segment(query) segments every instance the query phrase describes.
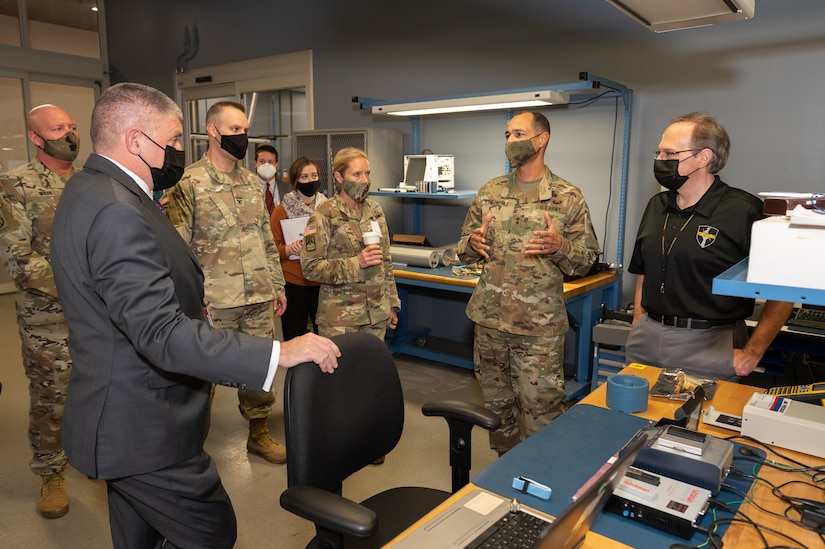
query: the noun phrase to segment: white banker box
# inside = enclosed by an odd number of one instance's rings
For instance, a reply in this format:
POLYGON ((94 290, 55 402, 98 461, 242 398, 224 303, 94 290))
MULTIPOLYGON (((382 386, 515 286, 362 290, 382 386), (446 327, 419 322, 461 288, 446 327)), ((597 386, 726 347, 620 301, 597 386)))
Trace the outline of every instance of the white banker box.
MULTIPOLYGON (((816 289, 825 289, 825 252, 825 226, 807 225, 798 224, 785 216, 774 216, 755 222, 752 226, 752 234, 748 267, 747 282, 816 289)), ((825 222, 825 215, 811 213, 825 222)))

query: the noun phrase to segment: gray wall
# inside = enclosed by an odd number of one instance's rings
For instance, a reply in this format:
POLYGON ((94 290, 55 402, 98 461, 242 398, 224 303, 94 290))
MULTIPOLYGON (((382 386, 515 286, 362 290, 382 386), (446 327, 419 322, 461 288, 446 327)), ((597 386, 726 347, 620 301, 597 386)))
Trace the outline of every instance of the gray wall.
MULTIPOLYGON (((110 57, 114 81, 133 80, 153 85, 171 94, 176 59, 183 51, 184 27, 199 28, 199 52, 189 63, 190 68, 306 49, 313 49, 316 129, 377 126, 404 131, 407 152, 411 152, 410 123, 374 117, 351 102, 352 95, 385 99, 406 99, 503 90, 575 82, 579 71, 586 71, 624 84, 635 91, 624 264, 628 262, 635 231, 645 203, 657 188, 651 172, 651 155, 671 115, 692 110, 706 110, 720 118, 732 135, 732 159, 721 175, 730 184, 755 192, 766 190, 823 191, 825 112, 818 103, 825 84, 825 3, 820 0, 759 0, 754 20, 663 34, 650 33, 602 0, 509 0, 471 0, 395 2, 228 2, 212 0, 112 0, 106 5, 110 57)), ((613 103, 605 100, 591 109, 549 112, 554 134, 547 163, 558 173, 583 189, 608 260, 615 260, 617 173, 609 184, 613 103), (611 211, 607 209, 607 189, 614 189, 611 211)), ((421 145, 439 152, 457 154, 457 188, 474 188, 503 171, 503 114, 425 121, 421 145)), ((437 206, 425 214, 425 230, 435 243, 446 242, 462 221, 466 203, 437 206)), ((630 299, 632 277, 625 277, 624 300, 630 299)))

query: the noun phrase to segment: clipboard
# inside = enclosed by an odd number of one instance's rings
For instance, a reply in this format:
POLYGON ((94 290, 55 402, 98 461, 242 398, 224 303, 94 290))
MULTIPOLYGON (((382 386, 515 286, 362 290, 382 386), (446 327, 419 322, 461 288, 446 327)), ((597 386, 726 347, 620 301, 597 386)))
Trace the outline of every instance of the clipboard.
MULTIPOLYGON (((309 216, 304 216, 300 217, 282 219, 280 221, 285 243, 289 244, 297 240, 303 240, 303 233, 307 223, 309 216)), ((288 258, 291 260, 296 260, 300 259, 300 256, 296 255, 292 255, 288 258)))

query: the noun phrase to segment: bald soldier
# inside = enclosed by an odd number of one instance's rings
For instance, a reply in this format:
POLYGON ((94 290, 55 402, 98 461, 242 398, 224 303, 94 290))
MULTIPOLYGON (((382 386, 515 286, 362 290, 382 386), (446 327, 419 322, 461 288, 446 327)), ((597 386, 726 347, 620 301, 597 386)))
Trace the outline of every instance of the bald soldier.
POLYGON ((76 123, 67 111, 57 106, 48 104, 36 107, 27 114, 27 137, 36 147, 36 157, 30 162, 0 176, 0 250, 4 266, 14 281, 16 289, 16 313, 22 345, 23 366, 29 381, 30 402, 29 419, 29 438, 32 451, 31 470, 42 478, 39 511, 45 518, 59 518, 68 512, 69 504, 63 472, 68 463, 59 439, 71 365, 68 349, 68 329, 58 297, 50 260, 50 245, 53 216, 67 180, 74 172, 73 162, 79 153, 79 140, 76 123))

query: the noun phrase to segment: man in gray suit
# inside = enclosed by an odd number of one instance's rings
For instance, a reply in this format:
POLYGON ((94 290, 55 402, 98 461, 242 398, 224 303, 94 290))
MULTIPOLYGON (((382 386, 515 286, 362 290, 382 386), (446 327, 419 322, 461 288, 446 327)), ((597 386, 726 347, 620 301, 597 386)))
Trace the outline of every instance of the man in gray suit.
POLYGON ((236 540, 236 523, 232 506, 210 457, 202 450, 209 426, 208 408, 211 383, 268 390, 278 365, 288 367, 312 360, 325 372, 334 372, 340 353, 332 341, 312 335, 284 343, 211 328, 203 303, 203 273, 189 249, 152 199, 152 192, 173 186, 183 173, 182 113, 173 101, 154 88, 124 82, 104 91, 92 113, 91 135, 94 151, 81 171, 68 182, 54 219, 52 253, 54 273, 69 327, 69 348, 74 363, 64 415, 63 445, 72 465, 84 474, 107 481, 111 529, 115 548, 181 547, 230 548, 236 540))

